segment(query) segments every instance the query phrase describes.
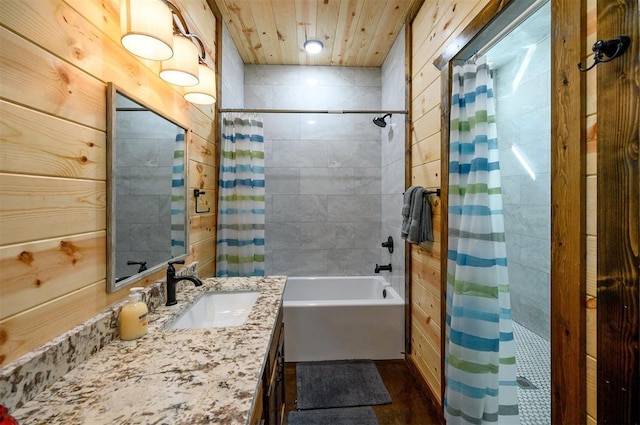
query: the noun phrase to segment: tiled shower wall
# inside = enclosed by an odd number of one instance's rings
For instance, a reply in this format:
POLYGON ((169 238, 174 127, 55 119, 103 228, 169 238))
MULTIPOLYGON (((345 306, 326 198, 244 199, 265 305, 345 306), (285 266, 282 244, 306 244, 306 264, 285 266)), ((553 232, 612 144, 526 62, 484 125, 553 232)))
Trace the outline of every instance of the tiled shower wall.
MULTIPOLYGON (((380 129, 371 122, 375 114, 327 114, 276 113, 264 114, 266 194, 266 273, 295 276, 324 275, 372 275, 381 254, 381 145, 380 129)), ((381 68, 356 68, 340 67, 245 65, 245 108, 318 110, 381 109, 381 68)))
POLYGON ((550 323, 550 42, 548 36, 537 44, 519 47, 523 52, 519 60, 510 61, 495 71, 495 83, 498 139, 500 148, 500 163, 502 180, 507 250, 513 319, 549 341, 550 323), (514 146, 534 175, 529 173, 513 151, 514 146), (531 58, 528 64, 523 59, 528 49, 533 49, 531 58), (521 69, 525 70, 520 79, 518 75, 521 69))
MULTIPOLYGON (((401 114, 393 114, 390 121, 387 117, 388 124, 386 128, 381 129, 382 175, 381 183, 382 239, 386 240, 391 235, 394 241, 394 252, 390 253, 384 248, 380 260, 381 265, 391 263, 393 269, 392 273, 382 272, 396 290, 404 297, 404 266, 405 242, 400 238, 402 221, 401 213, 405 180, 405 124, 406 116, 401 114)), ((383 109, 394 110, 406 110, 405 57, 405 34, 403 29, 397 37, 381 69, 382 77, 382 101, 383 109)))

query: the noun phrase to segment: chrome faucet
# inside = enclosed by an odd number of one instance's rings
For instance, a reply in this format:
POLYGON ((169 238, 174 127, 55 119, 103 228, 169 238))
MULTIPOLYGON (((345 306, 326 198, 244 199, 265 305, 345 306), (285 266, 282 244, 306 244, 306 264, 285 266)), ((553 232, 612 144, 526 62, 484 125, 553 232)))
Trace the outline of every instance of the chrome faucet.
POLYGON ((176 271, 173 265, 176 264, 183 264, 186 262, 183 260, 178 261, 169 261, 168 264, 166 278, 167 295, 167 299, 166 306, 171 306, 177 304, 176 297, 176 285, 179 281, 186 280, 192 282, 197 287, 202 286, 202 281, 198 278, 194 276, 175 276, 176 271))
POLYGON ((387 265, 380 265, 376 264, 375 271, 375 273, 380 273, 380 271, 387 271, 391 272, 392 271, 392 267, 391 263, 387 265))

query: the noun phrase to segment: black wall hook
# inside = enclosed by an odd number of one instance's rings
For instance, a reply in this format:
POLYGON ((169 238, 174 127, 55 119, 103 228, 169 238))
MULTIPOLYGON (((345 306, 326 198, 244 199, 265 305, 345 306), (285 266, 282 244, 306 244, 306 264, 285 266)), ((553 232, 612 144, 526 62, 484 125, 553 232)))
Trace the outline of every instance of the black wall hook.
POLYGON ((195 212, 198 213, 206 213, 210 212, 210 208, 209 208, 206 210, 201 210, 203 211, 198 210, 198 199, 200 195, 204 195, 205 193, 206 192, 199 189, 194 189, 195 205, 195 212))
POLYGON ((629 36, 622 35, 606 41, 602 40, 598 40, 592 47, 594 54, 594 63, 587 68, 583 68, 582 63, 578 63, 578 67, 581 72, 589 71, 599 63, 608 62, 622 55, 630 44, 631 40, 629 36))

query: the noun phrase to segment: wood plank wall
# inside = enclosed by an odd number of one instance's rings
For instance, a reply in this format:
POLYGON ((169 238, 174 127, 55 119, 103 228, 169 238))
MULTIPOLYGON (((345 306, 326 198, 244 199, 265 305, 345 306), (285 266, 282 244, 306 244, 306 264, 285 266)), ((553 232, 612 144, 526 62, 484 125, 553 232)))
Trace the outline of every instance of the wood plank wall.
POLYGON ((640 246, 640 187, 639 154, 640 99, 639 95, 640 41, 640 3, 636 0, 620 0, 615 3, 603 0, 597 0, 598 39, 606 40, 619 35, 628 35, 632 41, 626 52, 606 66, 598 66, 597 81, 598 138, 597 143, 597 210, 597 311, 599 319, 597 323, 598 352, 597 385, 599 395, 607 395, 598 398, 597 421, 601 424, 636 424, 640 423, 640 246))
MULTIPOLYGON (((490 1, 480 0, 460 2, 453 0, 435 2, 425 2, 411 25, 412 39, 412 90, 411 94, 412 124, 411 184, 427 186, 439 186, 444 167, 441 163, 440 128, 441 74, 431 63, 441 55, 446 56, 447 47, 453 47, 457 52, 462 46, 452 46, 460 33, 490 1)), ((409 359, 416 367, 436 398, 441 402, 440 354, 442 350, 441 342, 440 305, 441 300, 440 277, 441 272, 439 243, 435 242, 429 249, 411 247, 412 321, 412 350, 409 359)), ((587 421, 591 424, 596 424, 596 313, 595 309, 596 285, 596 140, 597 136, 596 85, 596 71, 587 75, 586 114, 587 151, 586 180, 587 227, 586 238, 587 333, 586 363, 587 421)), ((596 40, 596 0, 587 0, 587 15, 581 18, 587 21, 586 51, 591 53, 591 47, 596 40)), ((591 63, 592 53, 584 62, 591 63)), ((437 232, 437 241, 441 240, 441 232, 437 232)), ((440 216, 441 212, 438 207, 435 213, 440 216)))
MULTIPOLYGON (((203 208, 211 207, 211 214, 195 216, 190 199, 190 244, 188 261, 199 261, 201 276, 213 274, 215 257, 216 141, 214 108, 187 104, 177 90, 157 77, 159 63, 137 59, 120 46, 119 0, 3 0, 0 7, 0 214, 0 367, 7 364, 126 297, 127 289, 111 294, 106 293, 106 85, 110 81, 172 119, 190 125, 192 132, 188 153, 188 186, 206 189, 207 196, 199 201, 203 208)), ((173 0, 183 14, 190 28, 202 38, 207 50, 209 66, 215 66, 216 39, 216 20, 205 0, 173 0)), ((160 273, 137 283, 145 285, 162 277, 160 273)))

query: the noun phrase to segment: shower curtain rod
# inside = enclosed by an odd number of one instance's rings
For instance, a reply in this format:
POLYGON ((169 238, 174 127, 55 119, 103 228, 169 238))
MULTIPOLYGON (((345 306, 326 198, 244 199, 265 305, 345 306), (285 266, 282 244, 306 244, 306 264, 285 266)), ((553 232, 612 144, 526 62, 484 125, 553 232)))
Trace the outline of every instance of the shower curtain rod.
POLYGON ((546 3, 550 0, 535 0, 535 1, 493 37, 481 47, 472 55, 467 59, 472 61, 485 54, 501 40, 546 3))
POLYGON ((389 113, 394 114, 407 114, 408 112, 404 110, 307 110, 285 109, 227 109, 221 108, 217 111, 221 113, 232 112, 263 113, 292 113, 325 114, 385 114, 389 113))

